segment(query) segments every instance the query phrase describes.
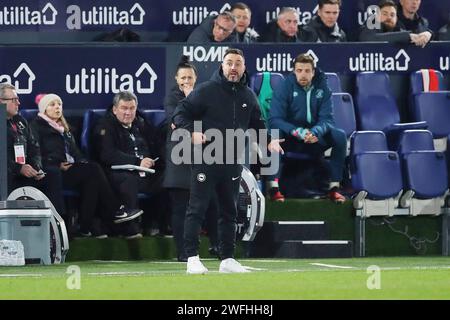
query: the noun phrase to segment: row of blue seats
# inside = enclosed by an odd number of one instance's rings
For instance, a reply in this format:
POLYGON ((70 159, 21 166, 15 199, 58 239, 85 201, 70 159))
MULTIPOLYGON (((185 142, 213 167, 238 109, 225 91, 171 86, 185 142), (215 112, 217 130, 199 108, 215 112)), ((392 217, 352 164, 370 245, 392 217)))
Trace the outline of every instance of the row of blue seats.
POLYGON ((441 215, 448 192, 448 171, 444 152, 435 151, 432 133, 427 130, 405 130, 399 136, 396 151, 389 150, 385 134, 381 131, 357 131, 351 135, 351 150, 350 163, 352 187, 357 193, 353 203, 358 215, 362 217, 377 216, 410 215, 441 215))
MULTIPOLYGON (((389 146, 392 140, 396 140, 398 133, 406 129, 428 129, 432 132, 435 139, 446 137, 450 136, 450 91, 434 91, 424 92, 420 70, 411 75, 411 96, 410 111, 415 123, 400 123, 399 111, 390 85, 389 76, 382 72, 360 72, 356 78, 357 89, 356 96, 356 105, 354 105, 352 96, 347 93, 343 93, 339 78, 336 73, 326 73, 330 87, 333 93, 332 97, 333 101, 335 121, 337 126, 345 131, 348 137, 356 130, 381 130, 388 135, 389 146)), ((258 96, 264 73, 258 73, 251 78, 251 87, 258 96)), ((276 88, 284 78, 281 73, 272 73, 270 79, 272 88, 276 88)), ((444 89, 442 73, 437 72, 439 83, 439 89, 444 89)))

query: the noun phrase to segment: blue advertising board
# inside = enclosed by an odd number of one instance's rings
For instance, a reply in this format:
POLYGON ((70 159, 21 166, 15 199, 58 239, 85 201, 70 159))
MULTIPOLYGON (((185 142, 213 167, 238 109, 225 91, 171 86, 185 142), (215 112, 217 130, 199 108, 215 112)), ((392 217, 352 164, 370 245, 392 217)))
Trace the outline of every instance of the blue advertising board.
MULTIPOLYGON (((2 32, 21 31, 54 31, 70 33, 93 31, 103 31, 110 32, 122 27, 138 32, 152 32, 166 34, 166 40, 184 41, 191 31, 208 15, 228 10, 233 2, 202 0, 150 1, 122 0, 124 1, 104 0, 89 1, 49 0, 30 1, 26 0, 2 0, 0 6, 0 37, 2 32)), ((286 0, 274 2, 270 0, 245 0, 252 10, 252 26, 260 33, 264 30, 265 26, 271 19, 275 18, 281 7, 290 5, 298 10, 300 18, 300 25, 306 24, 317 11, 317 0, 286 0)), ((362 24, 367 17, 367 10, 369 5, 377 4, 379 0, 345 0, 342 5, 339 23, 344 30, 350 34, 362 24)), ((431 28, 436 31, 449 20, 450 8, 450 1, 431 0, 422 2, 419 13, 429 19, 431 28)))
POLYGON ((103 108, 111 104, 113 95, 118 92, 124 90, 134 91, 139 97, 140 104, 147 108, 160 108, 165 94, 166 48, 159 46, 146 47, 88 46, 30 46, 10 46, 0 48, 0 82, 8 82, 15 85, 24 107, 33 106, 35 95, 41 93, 56 93, 61 95, 65 105, 70 108, 103 108))
MULTIPOLYGON (((114 94, 121 90, 130 90, 137 94, 140 106, 147 108, 161 108, 166 93, 173 84, 176 66, 182 55, 187 55, 199 69, 199 82, 209 79, 214 71, 219 67, 224 53, 228 46, 196 46, 185 44, 127 44, 117 45, 110 44, 46 45, 0 46, 0 82, 9 82, 16 86, 21 97, 22 107, 33 107, 36 94, 53 92, 61 95, 67 108, 73 109, 104 108, 110 105, 114 94)), ((300 53, 308 53, 313 56, 320 68, 325 71, 352 76, 361 71, 382 71, 403 76, 422 68, 431 68, 442 71, 448 79, 450 71, 450 44, 443 42, 435 42, 423 49, 412 46, 396 46, 385 43, 301 44, 265 44, 241 45, 246 57, 246 65, 249 73, 268 71, 286 73, 292 71, 292 59, 300 53)))

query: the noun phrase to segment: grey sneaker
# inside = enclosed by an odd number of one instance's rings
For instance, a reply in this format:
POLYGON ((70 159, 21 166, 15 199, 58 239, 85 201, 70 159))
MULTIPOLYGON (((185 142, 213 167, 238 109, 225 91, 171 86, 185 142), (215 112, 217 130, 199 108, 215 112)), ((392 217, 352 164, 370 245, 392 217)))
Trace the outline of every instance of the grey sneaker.
POLYGON ((132 220, 136 218, 137 218, 143 214, 143 210, 139 209, 131 209, 127 210, 122 204, 119 209, 116 213, 113 219, 113 223, 117 224, 132 220))

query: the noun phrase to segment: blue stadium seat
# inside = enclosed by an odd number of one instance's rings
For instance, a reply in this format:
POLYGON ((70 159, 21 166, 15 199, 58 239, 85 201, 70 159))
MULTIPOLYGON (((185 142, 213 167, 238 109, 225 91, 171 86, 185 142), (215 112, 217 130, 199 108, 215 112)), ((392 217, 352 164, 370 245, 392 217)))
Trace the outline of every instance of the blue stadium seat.
POLYGON ((444 84, 443 75, 440 71, 432 69, 422 69, 410 74, 410 82, 409 105, 409 112, 412 119, 417 119, 415 104, 415 96, 423 92, 431 92, 442 91, 446 90, 444 84))
POLYGON ((160 109, 143 109, 145 110, 140 110, 140 111, 147 121, 151 122, 154 126, 158 127, 166 121, 166 115, 164 110, 160 109))
POLYGON ((81 136, 81 149, 84 154, 89 158, 91 158, 93 153, 91 149, 90 141, 91 137, 92 130, 93 130, 96 124, 106 113, 106 109, 90 109, 85 112, 83 120, 83 124, 81 136))
POLYGON ((415 96, 415 102, 414 109, 415 121, 426 121, 428 124, 428 129, 432 132, 434 139, 446 137, 450 134, 450 91, 442 91, 440 92, 426 92, 420 93, 415 96))
POLYGON ((356 82, 357 86, 356 102, 356 108, 357 124, 358 130, 380 130, 386 133, 388 144, 390 148, 395 150, 398 147, 394 145, 394 141, 398 141, 398 137, 402 131, 414 129, 426 129, 427 125, 426 121, 406 123, 400 123, 400 116, 396 102, 391 90, 390 85, 389 78, 387 74, 383 72, 360 72, 357 76, 356 82))
POLYGON ((399 145, 400 154, 402 166, 404 186, 405 192, 400 200, 401 206, 409 209, 411 215, 421 215, 426 214, 433 215, 437 215, 441 214, 448 188, 448 175, 445 157, 443 153, 434 150, 432 133, 427 130, 408 130, 402 133, 399 145))
POLYGON ((336 127, 344 130, 348 138, 356 129, 356 122, 354 109, 353 100, 351 95, 347 93, 333 93, 332 95, 333 109, 335 124, 336 127))
POLYGON ((336 73, 326 72, 325 74, 327 77, 328 85, 332 92, 335 93, 342 93, 343 91, 341 85, 340 79, 336 73))
POLYGON ((37 114, 40 111, 37 109, 19 109, 19 114, 23 117, 29 122, 36 118, 37 114))
POLYGON ((386 138, 384 133, 380 131, 373 131, 367 132, 355 131, 351 137, 351 159, 350 164, 352 187, 358 193, 354 199, 353 204, 358 216, 362 217, 404 214, 405 209, 401 212, 397 210, 398 206, 398 201, 401 195, 403 186, 402 179, 400 161, 397 153, 392 151, 388 151, 386 138))
MULTIPOLYGON (((254 91, 257 96, 259 96, 260 91, 264 75, 264 72, 260 72, 255 74, 250 78, 250 88, 254 91)), ((266 72, 270 77, 270 85, 272 89, 276 88, 284 79, 284 77, 281 73, 271 72, 266 72)))
MULTIPOLYGON (((422 92, 426 92, 431 91, 427 85, 425 85, 431 81, 424 80, 423 74, 422 70, 418 70, 410 75, 410 83, 411 93, 413 96, 422 92)), ((430 69, 432 73, 434 73, 436 77, 438 87, 437 91, 443 91, 446 89, 445 88, 443 80, 443 74, 439 71, 430 69)), ((425 73, 426 76, 429 73, 425 73)))

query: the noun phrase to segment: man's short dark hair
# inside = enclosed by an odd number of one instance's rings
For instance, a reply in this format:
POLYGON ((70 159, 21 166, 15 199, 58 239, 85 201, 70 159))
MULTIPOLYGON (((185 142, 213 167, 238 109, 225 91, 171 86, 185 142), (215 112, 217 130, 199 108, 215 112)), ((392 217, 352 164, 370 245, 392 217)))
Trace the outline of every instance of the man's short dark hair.
POLYGON ((225 58, 228 54, 235 54, 239 55, 245 59, 244 55, 242 51, 242 50, 235 48, 228 48, 225 52, 223 58, 224 60, 225 58))
POLYGON ((395 2, 391 0, 383 0, 379 2, 378 6, 380 10, 385 7, 394 7, 397 11, 397 6, 395 2))
POLYGON ((325 5, 328 4, 335 5, 337 4, 340 8, 341 4, 341 0, 318 0, 318 4, 320 9, 325 5))
POLYGON ((312 57, 308 54, 299 54, 294 60, 294 67, 296 63, 301 63, 305 64, 307 63, 311 64, 313 71, 315 68, 315 63, 313 57, 312 57))
POLYGON ((230 8, 230 12, 231 12, 236 9, 245 10, 247 9, 250 13, 251 11, 250 7, 246 4, 242 2, 236 2, 238 3, 234 3, 230 8))

